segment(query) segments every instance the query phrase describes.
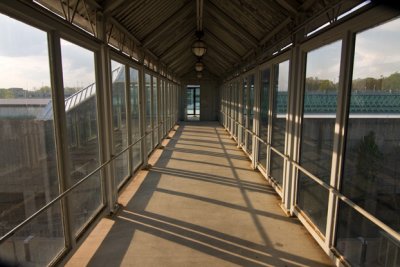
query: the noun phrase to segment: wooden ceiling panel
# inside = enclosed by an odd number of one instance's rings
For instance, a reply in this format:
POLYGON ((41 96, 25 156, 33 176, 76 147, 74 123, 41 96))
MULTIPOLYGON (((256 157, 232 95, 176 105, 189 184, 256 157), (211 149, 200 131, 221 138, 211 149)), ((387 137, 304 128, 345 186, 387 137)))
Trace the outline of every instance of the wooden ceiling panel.
MULTIPOLYGON (((296 25, 303 22, 308 18, 327 8, 344 0, 209 0, 204 0, 203 13, 203 21, 204 40, 207 46, 208 50, 203 59, 207 69, 219 77, 223 77, 236 66, 246 61, 247 57, 253 53, 273 44, 276 38, 290 33, 296 25)), ((163 63, 176 73, 181 74, 187 73, 193 70, 196 58, 191 51, 191 46, 196 39, 195 35, 196 27, 196 0, 85 0, 93 1, 102 7, 104 14, 110 16, 128 30, 139 41, 139 45, 150 51, 163 63)), ((362 1, 355 0, 351 2, 362 1)))

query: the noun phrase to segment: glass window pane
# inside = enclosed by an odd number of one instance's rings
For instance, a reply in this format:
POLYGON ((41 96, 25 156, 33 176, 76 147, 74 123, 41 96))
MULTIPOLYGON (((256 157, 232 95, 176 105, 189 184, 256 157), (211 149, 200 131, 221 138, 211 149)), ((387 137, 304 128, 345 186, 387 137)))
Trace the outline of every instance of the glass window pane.
MULTIPOLYGON (((337 41, 307 53, 307 58, 303 115, 301 143, 300 163, 303 167, 329 185, 330 178, 333 142, 336 113, 341 52, 341 41, 337 41)), ((310 218, 317 226, 323 235, 325 234, 328 197, 328 192, 301 172, 299 176, 297 204, 310 218)))
MULTIPOLYGON (((234 83, 235 91, 235 120, 239 122, 239 83, 237 81, 234 83)), ((238 138, 240 126, 239 124, 235 124, 235 137, 238 138)))
MULTIPOLYGON (((130 94, 131 116, 131 128, 132 142, 135 142, 141 138, 140 123, 139 90, 139 76, 138 70, 134 69, 135 68, 130 68, 130 94)), ((141 147, 141 142, 139 142, 133 146, 132 151, 132 158, 133 162, 132 163, 133 169, 137 168, 142 164, 141 147)))
POLYGON ((195 114, 194 103, 194 89, 192 88, 187 88, 187 115, 193 115, 195 114))
MULTIPOLYGON (((396 231, 400 231, 400 113, 400 59, 397 55, 400 44, 400 18, 357 34, 356 37, 353 70, 353 82, 351 91, 350 106, 342 183, 342 193, 363 208, 396 231)), ((363 236, 369 236, 366 228, 361 228, 363 236)))
MULTIPOLYGON (((153 119, 153 126, 154 128, 158 126, 158 103, 157 99, 158 91, 157 77, 153 77, 153 111, 152 115, 153 119)), ((154 130, 153 135, 154 139, 153 140, 154 147, 157 146, 158 142, 158 128, 154 130)))
MULTIPOLYGON (((125 66, 120 63, 115 61, 111 61, 112 79, 112 101, 113 123, 113 131, 114 153, 116 154, 120 152, 125 149, 128 145, 128 136, 126 120, 126 98, 125 91, 126 83, 125 66)), ((126 151, 115 160, 114 166, 115 178, 118 186, 129 174, 128 164, 129 160, 129 151, 126 151)))
MULTIPOLYGON (((68 144, 68 151, 70 171, 70 178, 69 185, 73 185, 99 166, 99 145, 97 127, 97 109, 94 60, 94 53, 91 51, 64 40, 61 40, 62 64, 63 70, 64 92, 65 102, 72 98, 77 99, 65 110, 68 124, 67 125, 67 134, 77 136, 77 144, 68 144)), ((73 221, 73 229, 76 235, 83 228, 102 206, 102 195, 100 173, 98 172, 75 190, 70 197, 73 221)))
POLYGON ((194 98, 195 98, 194 102, 195 106, 195 114, 198 116, 200 116, 200 87, 196 87, 198 88, 195 88, 194 98))
MULTIPOLYGON (((271 142, 272 146, 282 153, 284 153, 285 141, 285 134, 286 122, 288 99, 288 91, 289 69, 289 61, 286 61, 274 66, 274 99, 272 125, 272 138, 271 142)), ((276 153, 271 153, 271 175, 276 181, 280 186, 283 181, 283 159, 276 153)))
POLYGON ((163 134, 163 124, 162 124, 164 120, 163 115, 164 117, 164 111, 163 94, 163 89, 164 83, 162 79, 160 79, 159 82, 159 122, 160 124, 158 130, 159 137, 161 140, 164 135, 163 134))
MULTIPOLYGON (((251 75, 249 78, 249 96, 248 113, 247 111, 248 117, 247 129, 251 131, 253 131, 253 124, 254 110, 253 112, 254 106, 254 75, 251 75)), ((247 141, 246 145, 247 151, 250 155, 252 152, 252 135, 248 133, 247 134, 247 141)))
POLYGON ((146 143, 147 153, 149 154, 152 150, 152 133, 150 133, 152 129, 152 80, 151 76, 149 74, 145 74, 145 106, 146 130, 149 134, 146 137, 146 143))
POLYGON ((340 200, 337 228, 337 237, 335 246, 338 250, 352 266, 379 267, 383 267, 388 266, 392 267, 396 266, 400 266, 400 246, 399 241, 392 237, 388 234, 352 208, 340 200))
POLYGON ((61 214, 61 207, 59 202, 56 202, 47 210, 14 233, 11 237, 0 244, 0 252, 1 266, 49 266, 52 261, 58 256, 65 246, 61 214))
MULTIPOLYGON (((53 111, 47 38, 47 33, 13 19, 0 13, 0 34, 2 39, 0 43, 0 190, 0 236, 4 235, 56 197, 59 193, 59 184, 57 170, 57 162, 54 135, 53 111)), ((56 204, 48 210, 14 234, 12 238, 7 240, 0 245, 0 259, 6 259, 25 266, 28 260, 35 265, 48 265, 59 253, 64 247, 63 228, 61 218, 61 208, 56 204), (24 250, 24 241, 32 254, 32 258, 26 258, 24 250)))
MULTIPOLYGON (((268 134, 268 120, 269 98, 270 75, 270 70, 269 68, 262 71, 261 75, 261 79, 260 102, 260 118, 259 135, 261 139, 267 142, 268 134)), ((258 161, 266 170, 266 152, 267 146, 259 141, 259 148, 258 161)))
POLYGON ((242 82, 242 123, 241 132, 242 130, 242 138, 241 142, 243 146, 245 143, 246 137, 247 131, 246 133, 245 128, 247 124, 247 93, 248 95, 247 86, 247 78, 244 78, 242 82))

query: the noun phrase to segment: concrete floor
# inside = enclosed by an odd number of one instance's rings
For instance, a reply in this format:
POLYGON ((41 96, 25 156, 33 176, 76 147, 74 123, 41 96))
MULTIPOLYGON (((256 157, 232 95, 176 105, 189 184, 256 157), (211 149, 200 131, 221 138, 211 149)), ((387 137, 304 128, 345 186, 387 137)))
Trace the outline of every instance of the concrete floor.
POLYGON ((181 124, 176 132, 171 133, 172 139, 164 139, 165 148, 156 150, 149 162, 154 166, 148 171, 141 171, 125 188, 119 199, 123 207, 113 218, 103 218, 68 262, 66 266, 254 266, 333 266, 331 261, 296 218, 287 218, 279 207, 280 199, 258 171, 251 170, 249 160, 217 123, 190 122, 181 124))

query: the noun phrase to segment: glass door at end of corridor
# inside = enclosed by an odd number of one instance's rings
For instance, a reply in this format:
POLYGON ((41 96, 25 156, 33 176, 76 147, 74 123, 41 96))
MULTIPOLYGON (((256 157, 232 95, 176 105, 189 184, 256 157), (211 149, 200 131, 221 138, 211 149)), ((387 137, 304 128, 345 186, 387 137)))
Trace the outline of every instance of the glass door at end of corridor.
POLYGON ((196 121, 200 120, 200 86, 198 85, 193 85, 191 86, 187 86, 187 94, 186 92, 187 101, 186 116, 187 120, 196 121))

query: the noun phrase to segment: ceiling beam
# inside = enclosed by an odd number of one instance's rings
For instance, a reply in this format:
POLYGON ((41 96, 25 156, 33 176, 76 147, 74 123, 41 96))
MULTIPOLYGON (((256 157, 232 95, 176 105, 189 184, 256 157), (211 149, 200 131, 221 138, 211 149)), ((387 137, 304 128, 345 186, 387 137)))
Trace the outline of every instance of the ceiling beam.
POLYGON ((204 59, 205 69, 209 69, 213 71, 211 72, 218 73, 219 76, 225 72, 226 70, 224 66, 220 64, 213 62, 211 59, 209 60, 204 59))
POLYGON ((291 1, 292 3, 289 3, 289 0, 275 0, 278 4, 291 14, 293 16, 295 16, 298 12, 298 10, 293 5, 293 4, 297 4, 292 1, 291 1))
POLYGON ((105 0, 103 4, 102 5, 103 12, 104 14, 108 14, 115 10, 118 7, 126 1, 127 0, 105 0))
POLYGON ((174 51, 170 53, 166 56, 163 57, 163 61, 173 61, 174 58, 178 57, 186 52, 187 52, 187 47, 183 46, 178 50, 174 50, 174 51))
POLYGON ((165 20, 161 23, 148 34, 144 37, 143 42, 143 46, 146 46, 145 47, 153 41, 169 28, 177 21, 183 17, 188 15, 189 13, 193 11, 190 7, 191 1, 187 1, 185 4, 172 15, 165 20))
POLYGON ((238 22, 228 15, 222 10, 217 6, 211 2, 212 1, 207 0, 207 2, 205 5, 207 8, 207 12, 209 13, 218 19, 219 19, 223 20, 225 25, 230 25, 234 29, 236 29, 236 32, 240 35, 252 45, 250 46, 256 47, 258 43, 258 42, 257 38, 252 35, 240 24, 238 22))
POLYGON ((181 64, 184 61, 192 61, 194 65, 195 60, 194 56, 192 56, 191 52, 189 55, 188 51, 187 53, 181 54, 181 56, 177 57, 174 58, 174 60, 168 63, 167 62, 168 68, 173 68, 177 65, 181 64))
POLYGON ((304 11, 306 11, 311 8, 312 4, 313 6, 316 1, 317 0, 305 0, 303 4, 299 7, 299 10, 304 11))
POLYGON ((239 59, 240 59, 240 55, 230 46, 225 42, 218 37, 210 31, 209 30, 205 30, 205 34, 208 39, 208 35, 209 36, 213 39, 226 50, 232 55, 233 55, 234 58, 239 59))
MULTIPOLYGON (((122 25, 115 19, 112 16, 111 18, 110 16, 109 21, 123 33, 135 42, 138 47, 142 46, 142 43, 130 32, 122 25)), ((152 57, 156 60, 159 60, 158 56, 156 56, 153 52, 146 48, 143 49, 143 50, 152 57)))
POLYGON ((194 71, 194 63, 189 61, 186 61, 188 62, 178 65, 177 68, 176 67, 175 72, 180 74, 181 76, 184 72, 185 74, 185 71, 189 69, 193 69, 194 71))
POLYGON ((220 22, 215 18, 211 16, 209 16, 207 21, 209 21, 212 25, 212 33, 217 32, 213 35, 218 36, 222 39, 225 40, 224 42, 234 45, 236 47, 240 47, 239 49, 243 51, 253 47, 246 42, 245 41, 240 35, 235 32, 233 33, 228 29, 227 29, 225 24, 220 22))
POLYGON ((276 34, 289 24, 292 20, 292 18, 288 17, 282 22, 278 24, 280 25, 277 26, 265 36, 263 37, 259 43, 259 45, 263 45, 265 43, 269 40, 276 34))
POLYGON ((168 55, 171 51, 175 50, 180 45, 186 45, 185 42, 182 42, 191 36, 195 36, 192 34, 195 32, 196 28, 193 28, 185 34, 180 38, 174 42, 173 43, 173 44, 168 47, 161 53, 159 57, 162 58, 163 58, 168 55))
POLYGON ((216 49, 214 48, 216 47, 210 47, 207 52, 212 58, 215 57, 219 58, 223 63, 225 63, 230 66, 236 62, 237 62, 236 60, 226 57, 225 55, 216 49))
POLYGON ((229 68, 233 65, 228 61, 221 55, 217 52, 211 49, 206 53, 208 53, 207 57, 204 57, 205 61, 207 59, 212 59, 212 62, 215 63, 219 64, 225 68, 229 68))

